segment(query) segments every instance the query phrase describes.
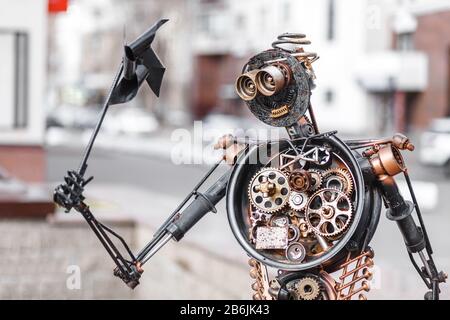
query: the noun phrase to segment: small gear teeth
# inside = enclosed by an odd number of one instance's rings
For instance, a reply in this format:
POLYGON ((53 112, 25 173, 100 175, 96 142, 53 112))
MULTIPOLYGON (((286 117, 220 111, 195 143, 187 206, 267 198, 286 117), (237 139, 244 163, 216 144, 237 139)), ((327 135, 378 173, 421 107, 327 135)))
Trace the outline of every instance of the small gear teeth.
POLYGON ((313 192, 318 190, 321 186, 323 181, 322 172, 316 169, 309 169, 308 172, 311 176, 311 178, 315 180, 315 183, 310 185, 310 191, 312 191, 313 192))
POLYGON ((258 209, 266 213, 274 213, 278 212, 285 207, 288 202, 290 192, 290 188, 288 182, 288 178, 285 173, 278 169, 271 167, 260 169, 252 178, 248 190, 248 196, 252 204, 258 209), (261 194, 265 192, 269 193, 269 190, 275 193, 265 198, 271 198, 265 201, 261 194), (273 184, 272 189, 268 190, 269 185, 262 186, 260 185, 269 182, 273 184), (261 175, 268 179, 264 182, 257 181, 261 175), (254 188, 259 185, 256 183, 259 183, 260 191, 255 191, 254 188), (275 174, 274 178, 268 177, 271 173, 275 174), (259 196, 262 201, 257 201, 259 196), (268 175, 263 175, 266 171, 268 175))
POLYGON ((322 291, 322 286, 320 282, 314 278, 310 277, 305 277, 301 279, 300 279, 295 286, 297 297, 301 300, 307 300, 309 301, 318 299, 322 291))
MULTIPOLYGON (((352 193, 354 188, 353 180, 351 175, 348 171, 348 170, 340 168, 331 168, 323 172, 322 176, 322 180, 324 184, 326 184, 328 179, 332 176, 336 176, 344 180, 345 182, 343 188, 345 190, 341 190, 348 196, 351 196, 352 193)), ((325 185, 326 189, 329 186, 325 185)))
MULTIPOLYGON (((313 194, 310 198, 306 207, 305 220, 308 226, 314 233, 329 239, 334 239, 344 233, 350 225, 353 217, 353 206, 348 196, 343 192, 337 189, 329 188, 327 189, 322 189, 313 194), (326 201, 324 194, 328 192, 333 193, 337 193, 340 199, 344 199, 348 205, 346 212, 345 214, 341 208, 338 215, 335 212, 336 207, 333 207, 332 211, 327 212, 323 211, 324 203, 321 204, 321 208, 317 209, 312 209, 311 206, 316 197, 320 197, 322 201, 326 201), (336 216, 347 216, 348 217, 343 226, 336 225, 336 216), (329 232, 326 228, 323 230, 317 228, 327 227, 325 222, 328 224, 333 224, 333 230, 329 232), (312 222, 313 218, 312 215, 320 217, 319 223, 315 226, 312 222)), ((334 200, 325 203, 326 207, 337 206, 334 200)))

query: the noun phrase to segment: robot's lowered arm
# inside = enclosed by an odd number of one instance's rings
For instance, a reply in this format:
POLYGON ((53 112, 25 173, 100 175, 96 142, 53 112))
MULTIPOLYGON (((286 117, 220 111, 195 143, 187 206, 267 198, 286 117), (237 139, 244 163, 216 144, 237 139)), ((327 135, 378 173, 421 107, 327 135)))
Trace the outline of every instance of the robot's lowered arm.
POLYGON ((350 141, 346 142, 355 149, 371 147, 364 151, 363 155, 367 157, 373 173, 377 178, 377 184, 388 209, 386 215, 389 220, 396 222, 404 240, 411 261, 417 271, 430 291, 425 294, 425 299, 430 300, 438 300, 440 291, 439 287, 439 283, 446 281, 447 276, 443 271, 438 272, 432 257, 432 249, 421 214, 408 173, 407 169, 402 156, 400 150, 405 150, 414 151, 414 146, 407 137, 401 134, 397 134, 391 139, 350 141), (413 202, 405 200, 400 192, 394 176, 403 171, 411 196, 413 202), (422 263, 422 268, 419 267, 414 257, 417 253, 422 263), (415 222, 412 214, 415 210, 419 221, 419 227, 415 222))

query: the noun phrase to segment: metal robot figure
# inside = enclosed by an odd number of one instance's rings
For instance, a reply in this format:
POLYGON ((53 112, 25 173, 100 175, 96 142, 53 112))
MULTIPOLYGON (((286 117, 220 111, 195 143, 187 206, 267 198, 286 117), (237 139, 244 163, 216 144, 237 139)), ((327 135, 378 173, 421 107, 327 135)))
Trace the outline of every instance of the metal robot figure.
POLYGON ((165 69, 151 47, 156 31, 168 20, 160 20, 131 44, 125 46, 123 58, 93 134, 78 170, 68 172, 64 182, 55 189, 54 201, 69 212, 72 208, 81 213, 115 263, 114 275, 120 278, 131 288, 136 287, 143 272, 143 265, 170 240, 179 241, 207 212, 216 212, 215 205, 225 197, 229 222, 235 237, 250 258, 253 298, 264 300, 286 299, 307 300, 349 300, 353 298, 366 299, 364 292, 370 291, 374 253, 369 244, 377 228, 383 202, 387 209, 386 216, 397 224, 403 237, 409 258, 428 289, 424 299, 439 299, 439 284, 446 281, 446 274, 436 268, 432 256, 433 252, 402 154, 403 151, 414 151, 414 145, 403 134, 396 134, 391 138, 367 140, 340 140, 336 131, 320 133, 310 101, 311 91, 314 87, 315 76, 312 65, 318 58, 316 53, 304 51, 303 46, 311 43, 303 34, 281 34, 270 48, 250 58, 236 82, 236 91, 256 118, 268 125, 286 128, 289 138, 272 141, 261 141, 223 136, 214 147, 224 150, 224 160, 232 167, 203 193, 199 190, 221 162, 212 167, 155 233, 151 241, 135 255, 122 237, 96 219, 86 202, 82 192, 91 178, 85 179, 88 158, 109 105, 130 101, 145 80, 157 96, 165 69), (405 200, 399 191, 394 177, 403 173, 413 202, 405 200), (118 238, 126 250, 124 255, 116 246, 111 237, 118 238), (418 226, 412 216, 417 216, 418 226))

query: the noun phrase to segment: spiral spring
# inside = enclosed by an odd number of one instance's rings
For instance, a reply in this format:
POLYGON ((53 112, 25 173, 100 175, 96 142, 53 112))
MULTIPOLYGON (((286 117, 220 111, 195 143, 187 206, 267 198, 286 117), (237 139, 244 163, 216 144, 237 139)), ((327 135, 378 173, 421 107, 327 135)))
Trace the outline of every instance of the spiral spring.
MULTIPOLYGON (((299 58, 308 59, 308 62, 311 63, 317 60, 320 57, 314 52, 305 52, 303 46, 306 45, 310 45, 311 41, 307 39, 305 34, 297 33, 283 33, 276 38, 278 39, 271 44, 274 49, 278 49, 289 52, 293 56, 299 58), (287 48, 289 44, 293 48, 287 48)), ((279 60, 271 61, 272 62, 276 62, 279 60)))

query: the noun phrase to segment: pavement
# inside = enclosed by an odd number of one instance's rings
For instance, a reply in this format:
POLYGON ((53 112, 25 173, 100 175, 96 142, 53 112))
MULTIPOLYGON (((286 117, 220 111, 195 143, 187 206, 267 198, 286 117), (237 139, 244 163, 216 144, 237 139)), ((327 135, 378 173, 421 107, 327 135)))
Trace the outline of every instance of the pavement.
MULTIPOLYGON (((95 180, 88 186, 86 194, 94 210, 129 215, 153 231, 189 192, 208 168, 206 164, 172 164, 171 149, 175 142, 161 136, 141 138, 124 137, 105 137, 98 141, 87 171, 95 174, 95 180)), ((371 244, 375 251, 375 274, 369 299, 422 299, 426 289, 410 263, 400 234, 396 225, 382 216, 377 232, 371 244)), ((439 269, 450 272, 450 242, 446 235, 450 226, 450 206, 446 198, 450 191, 450 181, 446 179, 438 169, 423 167, 419 164, 413 154, 407 154, 406 158, 419 202, 422 208, 425 222, 435 251, 434 257, 439 269)), ((235 264, 245 271, 247 257, 234 238, 228 224, 223 200, 218 206, 218 214, 210 214, 198 223, 181 242, 186 245, 201 248, 212 255, 221 257, 229 263, 235 264)), ((69 138, 71 143, 67 144, 61 138, 59 143, 53 136, 48 147, 47 176, 49 186, 53 186, 60 182, 66 170, 77 168, 82 152, 82 146, 87 140, 87 135, 69 138)), ((449 285, 443 285, 442 290, 442 299, 450 299, 449 285)), ((199 150, 185 145, 190 155, 199 150)), ((406 190, 406 185, 400 178, 399 182, 402 190, 406 190)), ((227 169, 225 165, 219 168, 219 174, 227 169)), ((210 156, 210 160, 214 158, 219 154, 210 156)), ((165 254, 163 249, 159 254, 165 254)))

